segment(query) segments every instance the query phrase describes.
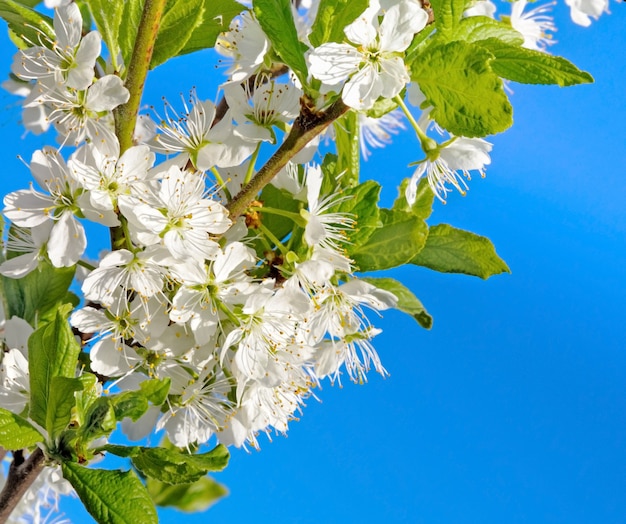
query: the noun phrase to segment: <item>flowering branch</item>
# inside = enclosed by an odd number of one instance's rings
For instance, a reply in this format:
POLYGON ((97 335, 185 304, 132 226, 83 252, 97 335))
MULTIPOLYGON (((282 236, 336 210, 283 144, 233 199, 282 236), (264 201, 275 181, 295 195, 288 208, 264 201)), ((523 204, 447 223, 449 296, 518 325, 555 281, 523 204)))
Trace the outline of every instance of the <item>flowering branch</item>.
POLYGON ((137 33, 135 44, 128 68, 128 73, 125 85, 131 95, 128 102, 118 107, 115 111, 115 122, 116 134, 120 143, 120 155, 133 145, 133 135, 144 86, 158 32, 165 6, 167 0, 146 0, 137 33))
POLYGON ((331 123, 348 111, 349 107, 340 99, 335 102, 325 111, 313 111, 305 104, 307 100, 303 99, 301 113, 295 121, 288 136, 280 147, 257 173, 251 181, 246 185, 242 189, 226 207, 229 211, 231 218, 235 218, 243 213, 256 196, 290 160, 312 140, 328 127, 331 123))
POLYGON ((38 448, 24 461, 21 450, 14 453, 14 459, 10 467, 4 488, 0 494, 0 524, 5 523, 27 490, 37 477, 43 467, 44 453, 38 448))

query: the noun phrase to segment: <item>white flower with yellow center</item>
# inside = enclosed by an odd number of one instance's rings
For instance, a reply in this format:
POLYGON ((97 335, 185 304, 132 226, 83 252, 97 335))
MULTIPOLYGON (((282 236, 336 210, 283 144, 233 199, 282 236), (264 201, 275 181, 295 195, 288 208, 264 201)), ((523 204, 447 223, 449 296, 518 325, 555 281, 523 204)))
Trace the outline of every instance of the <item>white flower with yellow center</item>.
POLYGON ((404 0, 386 10, 382 22, 378 24, 378 15, 380 7, 375 0, 365 12, 354 22, 345 28, 345 35, 351 43, 326 43, 315 49, 309 54, 309 71, 312 76, 320 80, 328 91, 340 91, 343 84, 342 97, 345 104, 353 108, 361 110, 371 108, 379 97, 392 98, 400 93, 410 79, 401 55, 411 43, 413 36, 424 28, 428 20, 428 14, 415 2, 404 0))

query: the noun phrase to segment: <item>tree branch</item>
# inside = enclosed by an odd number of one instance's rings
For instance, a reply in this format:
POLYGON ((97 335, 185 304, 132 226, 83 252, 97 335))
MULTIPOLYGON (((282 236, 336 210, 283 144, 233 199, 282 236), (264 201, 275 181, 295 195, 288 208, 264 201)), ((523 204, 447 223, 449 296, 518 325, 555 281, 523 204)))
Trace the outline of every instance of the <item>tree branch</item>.
POLYGON ((125 84, 130 93, 130 97, 127 103, 114 109, 116 134, 120 143, 120 155, 133 145, 133 135, 144 86, 165 5, 167 0, 146 0, 144 6, 133 50, 128 68, 128 73, 125 84))
POLYGON ((43 468, 44 464, 44 453, 38 448, 25 459, 23 458, 22 451, 18 451, 14 452, 14 459, 10 467, 5 485, 0 495, 0 524, 4 524, 8 519, 15 508, 25 493, 37 477, 43 468))
POLYGON ((303 96, 301 100, 302 108, 300 114, 295 121, 288 136, 279 148, 253 178, 234 198, 226 207, 229 209, 232 220, 241 215, 255 198, 259 191, 268 184, 279 171, 301 150, 333 122, 350 109, 340 99, 335 102, 325 111, 314 111, 307 105, 307 101, 303 96))

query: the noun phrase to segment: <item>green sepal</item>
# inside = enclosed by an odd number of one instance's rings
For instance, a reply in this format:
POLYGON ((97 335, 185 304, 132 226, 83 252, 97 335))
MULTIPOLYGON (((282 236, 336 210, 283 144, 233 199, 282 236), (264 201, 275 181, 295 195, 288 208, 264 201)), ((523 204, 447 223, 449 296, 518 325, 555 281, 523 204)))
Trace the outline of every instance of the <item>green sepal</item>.
POLYGON ((426 98, 425 106, 432 105, 431 117, 451 134, 468 137, 482 137, 504 131, 512 125, 512 107, 504 91, 502 81, 498 75, 491 70, 490 63, 493 59, 493 55, 483 47, 476 44, 455 41, 446 44, 429 46, 413 63, 411 69, 411 79, 416 81, 426 98))
POLYGON ((221 498, 228 494, 228 490, 221 484, 209 477, 206 476, 193 483, 172 485, 150 478, 146 480, 147 489, 155 504, 162 507, 173 507, 181 511, 188 512, 202 512, 206 510, 221 498))
POLYGON ((131 471, 127 472, 87 468, 71 462, 62 462, 61 466, 64 478, 69 481, 88 511, 99 524, 158 524, 158 517, 151 498, 146 489, 135 473, 131 471))
POLYGON ((486 279, 493 275, 504 273, 510 273, 508 266, 496 253, 494 245, 488 238, 466 231, 458 229, 446 224, 440 224, 429 228, 428 236, 424 248, 411 260, 412 264, 426 267, 439 272, 448 273, 461 273, 486 279))
POLYGON ((368 0, 320 0, 317 12, 316 17, 312 25, 309 40, 313 47, 318 47, 324 43, 331 42, 342 43, 345 39, 345 35, 344 31, 345 27, 355 21, 368 7, 368 0))
POLYGON ((594 82, 593 77, 588 73, 580 70, 573 64, 562 57, 550 55, 546 53, 521 47, 514 46, 496 39, 490 39, 480 42, 480 45, 486 48, 495 58, 491 63, 492 70, 499 76, 519 83, 532 84, 549 84, 563 86, 561 87, 594 82))
POLYGON ((358 247, 350 253, 359 270, 363 272, 387 269, 409 263, 424 246, 428 232, 428 227, 424 221, 410 213, 396 210, 380 209, 380 214, 383 226, 376 229, 363 245, 358 247))
POLYGON ((30 400, 30 411, 28 416, 43 427, 47 427, 47 416, 54 377, 63 377, 74 378, 76 373, 76 366, 80 348, 74 336, 68 320, 72 307, 68 304, 58 309, 54 320, 33 332, 28 341, 29 354, 30 400))
POLYGON ((0 447, 10 451, 29 448, 45 440, 38 430, 33 427, 27 420, 3 408, 0 408, 0 447))
POLYGON ((419 299, 415 296, 411 290, 393 278, 375 278, 361 277, 362 280, 371 284, 379 288, 390 292, 396 296, 398 300, 396 309, 408 314, 416 320, 420 326, 426 329, 431 329, 433 321, 432 317, 427 311, 419 299))
POLYGON ((284 63, 291 68, 304 87, 308 84, 308 71, 304 55, 308 47, 299 40, 293 16, 290 0, 253 0, 253 9, 259 24, 270 41, 274 49, 284 63))

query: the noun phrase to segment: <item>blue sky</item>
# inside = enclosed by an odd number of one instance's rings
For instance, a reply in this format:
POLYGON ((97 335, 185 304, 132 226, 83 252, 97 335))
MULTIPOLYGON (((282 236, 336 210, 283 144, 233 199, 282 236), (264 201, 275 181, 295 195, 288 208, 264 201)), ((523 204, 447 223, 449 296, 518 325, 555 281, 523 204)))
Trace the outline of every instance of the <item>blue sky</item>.
MULTIPOLYGON (((626 68, 623 52, 626 47, 623 4, 612 2, 611 11, 588 29, 572 25, 564 5, 556 6, 557 42, 551 49, 594 75, 596 84, 566 88, 514 85, 515 127, 495 138, 491 165, 485 179, 473 178, 467 197, 453 195, 445 206, 437 205, 430 223, 444 222, 490 237, 513 273, 483 280, 408 267, 390 273, 413 289, 436 319, 432 331, 426 332, 401 313, 387 312, 376 324, 384 330, 375 343, 390 377, 383 379, 373 373, 366 385, 325 386, 317 393, 322 402, 310 399, 301 420, 291 426, 288 438, 261 439, 262 452, 234 451, 228 470, 215 476, 232 492, 205 515, 184 516, 185 522, 362 522, 547 523, 626 522, 626 358, 624 307, 626 287, 626 141, 624 137, 626 68)), ((203 55, 175 60, 156 73, 148 84, 150 103, 158 104, 163 93, 172 101, 195 84, 201 97, 214 98, 216 82, 203 55)), ((19 152, 28 160, 33 149, 47 143, 37 136, 20 141, 19 110, 10 108, 0 116, 4 192, 26 186, 29 172, 15 157, 19 152)), ((363 177, 379 179, 386 186, 383 198, 390 202, 417 149, 414 137, 409 133, 364 165, 363 177)), ((0 64, 7 72, 12 49, 2 34, 0 64)), ((64 508, 78 523, 85 519, 72 502, 64 508)), ((164 510, 161 522, 180 522, 181 514, 164 510)), ((4 108, 14 103, 12 97, 0 95, 4 108)))

